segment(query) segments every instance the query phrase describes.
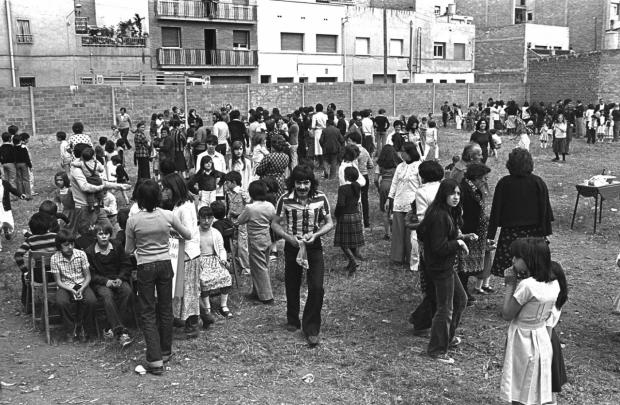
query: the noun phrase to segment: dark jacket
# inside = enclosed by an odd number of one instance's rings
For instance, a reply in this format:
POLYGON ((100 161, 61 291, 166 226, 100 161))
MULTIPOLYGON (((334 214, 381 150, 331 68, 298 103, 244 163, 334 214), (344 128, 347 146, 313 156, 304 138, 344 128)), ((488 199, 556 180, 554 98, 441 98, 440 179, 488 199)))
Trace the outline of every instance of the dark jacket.
POLYGON ((243 122, 239 120, 233 120, 228 123, 229 133, 230 134, 229 141, 230 147, 236 141, 241 142, 246 145, 249 144, 249 137, 248 132, 243 122))
POLYGON ((24 163, 28 166, 26 167, 32 168, 32 165, 29 153, 25 146, 18 146, 14 148, 15 163, 24 163))
POLYGON ((478 234, 481 221, 482 207, 479 201, 482 196, 480 190, 472 188, 467 180, 463 179, 459 186, 461 193, 461 202, 463 210, 463 225, 460 227, 463 234, 472 233, 478 234))
POLYGON ((328 125, 322 132, 319 142, 323 150, 324 155, 336 154, 340 153, 341 148, 343 147, 345 142, 343 137, 338 128, 333 125, 328 125))
POLYGON ((4 144, 0 145, 0 164, 11 163, 15 163, 14 146, 15 145, 9 144, 4 144))
POLYGON ((100 253, 95 253, 95 244, 91 245, 85 250, 91 269, 92 283, 95 285, 104 285, 110 280, 120 279, 129 282, 133 268, 132 264, 129 257, 121 246, 115 240, 110 241, 113 247, 107 256, 100 253))
POLYGON ((523 176, 509 175, 499 180, 496 186, 489 220, 488 239, 494 239, 498 227, 538 226, 543 236, 552 234, 551 223, 554 219, 549 199, 547 186, 540 177, 532 174, 523 176))
POLYGON ((430 216, 427 214, 417 230, 418 235, 418 239, 422 241, 425 264, 425 271, 432 279, 443 279, 448 277, 454 270, 454 266, 459 247, 457 239, 458 233, 458 229, 448 212, 441 211, 430 216))
POLYGON ((165 160, 174 160, 174 141, 170 135, 162 138, 160 142, 159 153, 159 159, 160 163, 165 160))

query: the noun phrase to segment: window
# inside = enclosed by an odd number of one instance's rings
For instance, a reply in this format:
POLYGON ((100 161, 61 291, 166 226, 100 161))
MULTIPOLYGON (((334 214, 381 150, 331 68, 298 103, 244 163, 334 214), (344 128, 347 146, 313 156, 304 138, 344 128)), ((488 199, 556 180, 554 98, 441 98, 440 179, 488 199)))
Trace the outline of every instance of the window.
POLYGON ((337 35, 330 35, 316 34, 316 53, 337 53, 337 49, 338 37, 337 35))
POLYGON ((463 43, 455 43, 454 46, 454 54, 453 59, 456 60, 465 60, 465 44, 463 43))
POLYGON ((526 9, 522 8, 515 8, 515 19, 514 23, 516 24, 520 24, 525 22, 526 16, 526 9))
MULTIPOLYGON (((372 79, 373 79, 372 83, 375 84, 384 84, 386 79, 383 74, 373 74, 372 79)), ((396 75, 394 74, 388 74, 387 77, 387 83, 396 83, 396 75)))
POLYGON ((36 81, 35 77, 20 77, 19 79, 19 83, 20 87, 36 87, 36 81))
POLYGON ((434 6, 434 13, 436 16, 440 16, 441 14, 441 7, 439 6, 434 6))
POLYGON ((612 16, 620 16, 620 4, 616 3, 612 3, 611 5, 610 14, 612 16))
POLYGON ((295 51, 304 52, 304 33, 281 33, 281 50, 286 51, 295 51))
POLYGON ((528 21, 532 21, 533 19, 533 13, 529 12, 531 13, 527 13, 527 19, 528 21))
POLYGON ((370 38, 366 37, 356 37, 355 42, 355 54, 358 55, 369 55, 369 48, 370 38))
POLYGON ((17 29, 16 38, 18 44, 33 44, 33 38, 31 34, 30 28, 30 24, 29 20, 21 19, 17 19, 17 29))
POLYGON ((390 39, 389 50, 390 57, 391 56, 402 56, 403 54, 403 43, 404 43, 402 39, 390 39))
POLYGON ((248 50, 250 47, 250 32, 242 30, 233 30, 233 49, 243 49, 248 50))
POLYGON ((426 79, 426 83, 434 83, 434 80, 432 79, 426 79))
POLYGON ((447 80, 445 79, 440 79, 440 83, 447 83, 447 80))
POLYGON ((162 37, 162 47, 166 47, 181 48, 181 29, 178 27, 161 27, 162 37))
POLYGON ((365 80, 355 80, 354 79, 353 84, 359 84, 357 85, 365 84, 365 80))
POLYGON ((456 83, 458 83, 462 84, 466 83, 466 80, 464 79, 456 79, 456 83))
POLYGON ((337 82, 337 77, 317 77, 316 80, 317 83, 330 83, 337 82))
POLYGON ((277 83, 292 83, 294 82, 294 78, 292 77, 278 77, 277 79, 277 83))
POLYGON ((264 84, 271 83, 271 76, 269 75, 261 75, 260 78, 260 83, 264 84))
POLYGON ((433 54, 434 58, 441 59, 445 59, 445 43, 435 42, 434 45, 433 54))

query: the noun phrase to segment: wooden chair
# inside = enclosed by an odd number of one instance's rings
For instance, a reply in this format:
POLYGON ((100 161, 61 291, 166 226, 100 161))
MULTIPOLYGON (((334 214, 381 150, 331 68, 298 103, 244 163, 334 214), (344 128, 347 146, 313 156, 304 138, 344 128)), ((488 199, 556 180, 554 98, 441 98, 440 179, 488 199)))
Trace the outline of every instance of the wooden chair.
POLYGON ((38 252, 30 251, 28 261, 28 268, 30 276, 31 298, 33 326, 37 329, 37 321, 43 322, 46 335, 46 342, 51 345, 50 323, 49 304, 50 298, 55 298, 57 289, 57 285, 54 281, 53 283, 47 281, 47 276, 50 272, 50 260, 54 252, 38 252), (42 312, 37 317, 36 310, 36 304, 40 297, 37 293, 37 290, 40 290, 42 294, 42 312), (40 263, 41 283, 35 282, 36 263, 40 263))

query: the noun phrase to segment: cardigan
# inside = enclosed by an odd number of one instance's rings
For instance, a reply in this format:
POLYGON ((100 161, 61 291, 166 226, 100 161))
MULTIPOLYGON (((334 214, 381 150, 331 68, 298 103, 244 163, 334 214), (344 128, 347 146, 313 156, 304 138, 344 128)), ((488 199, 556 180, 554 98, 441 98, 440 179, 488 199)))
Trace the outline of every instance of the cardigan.
POLYGON ((547 186, 542 179, 534 174, 524 176, 510 175, 501 178, 496 186, 489 220, 488 239, 494 239, 498 227, 540 226, 543 236, 552 234, 551 223, 554 219, 549 199, 547 186))
POLYGON ((450 276, 454 270, 454 266, 459 247, 457 239, 458 233, 458 229, 455 224, 449 213, 440 209, 431 217, 427 215, 422 223, 417 229, 418 237, 423 243, 423 251, 425 262, 425 271, 432 279, 443 279, 450 276))
POLYGON ((353 189, 353 187, 351 183, 340 186, 338 189, 337 203, 334 212, 336 219, 344 214, 353 214, 359 212, 359 205, 360 191, 359 185, 357 194, 353 189))

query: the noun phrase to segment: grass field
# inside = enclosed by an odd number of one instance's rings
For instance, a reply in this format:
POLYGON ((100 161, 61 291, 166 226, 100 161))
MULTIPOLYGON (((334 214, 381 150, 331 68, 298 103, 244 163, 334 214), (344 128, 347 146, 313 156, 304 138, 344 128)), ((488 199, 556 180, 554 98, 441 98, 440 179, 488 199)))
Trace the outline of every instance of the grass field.
MULTIPOLYGON (((344 255, 332 246, 333 234, 324 238, 326 270, 321 346, 309 350, 301 333, 288 333, 282 326, 286 308, 282 260, 271 269, 276 298, 276 306, 256 306, 244 300, 249 280, 242 277, 230 300, 233 320, 220 320, 197 339, 175 341, 170 369, 163 377, 139 376, 132 371, 143 358, 144 344, 139 333, 135 344, 124 350, 99 341, 84 345, 63 344, 47 346, 41 333, 33 330, 29 317, 22 315, 19 300, 19 278, 11 255, 22 241, 21 230, 36 207, 53 190, 51 180, 56 169, 57 143, 51 136, 33 139, 31 149, 34 159, 37 196, 33 201, 13 203, 18 232, 14 240, 6 241, 0 257, 0 330, 0 403, 14 404, 21 403, 125 403, 394 404, 499 404, 499 385, 507 324, 498 316, 502 299, 500 279, 491 280, 500 293, 479 299, 473 307, 466 308, 459 333, 465 342, 453 354, 457 363, 449 366, 432 361, 423 354, 428 339, 414 337, 406 318, 421 299, 414 273, 388 266, 389 242, 384 241, 376 191, 371 192, 372 231, 367 236, 363 267, 353 279, 346 276, 344 255)), ((604 202, 603 219, 594 236, 592 232, 593 200, 581 200, 574 229, 569 228, 575 196, 574 184, 602 172, 603 168, 619 173, 620 144, 587 146, 584 140, 574 140, 566 164, 551 162, 551 150, 542 151, 532 142, 535 170, 548 184, 555 216, 551 246, 554 259, 563 263, 571 290, 559 326, 569 380, 558 400, 562 404, 620 404, 620 341, 614 340, 613 332, 620 329, 620 318, 610 314, 612 298, 620 289, 615 259, 620 247, 617 234, 620 219, 618 199, 604 202)), ((445 166, 453 154, 459 154, 470 134, 440 128, 441 160, 445 166)), ((492 188, 500 177, 506 175, 505 160, 514 143, 505 137, 499 159, 490 158, 492 188)), ((335 205, 336 182, 323 182, 321 186, 335 205)))

